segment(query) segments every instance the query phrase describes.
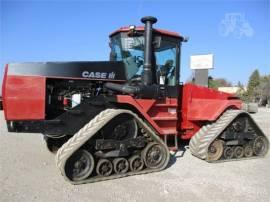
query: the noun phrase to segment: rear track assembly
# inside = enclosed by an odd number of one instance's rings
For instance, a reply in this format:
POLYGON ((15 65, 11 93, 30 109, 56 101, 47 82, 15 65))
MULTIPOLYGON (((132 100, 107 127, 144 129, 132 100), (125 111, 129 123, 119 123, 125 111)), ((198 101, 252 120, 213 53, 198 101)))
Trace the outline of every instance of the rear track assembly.
POLYGON ((189 145, 190 150, 193 155, 201 159, 205 160, 209 162, 219 162, 243 159, 254 158, 258 157, 265 156, 268 151, 269 145, 269 141, 261 130, 250 116, 249 114, 241 110, 227 110, 217 121, 206 125, 201 128, 191 139, 189 145))

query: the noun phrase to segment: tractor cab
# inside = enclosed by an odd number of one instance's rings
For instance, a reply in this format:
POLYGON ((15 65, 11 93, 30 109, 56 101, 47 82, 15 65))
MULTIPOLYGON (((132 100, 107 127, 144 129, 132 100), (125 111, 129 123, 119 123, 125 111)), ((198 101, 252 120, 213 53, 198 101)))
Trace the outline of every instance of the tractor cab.
POLYGON ((148 16, 141 19, 141 22, 145 24, 145 26, 136 28, 135 26, 121 28, 110 35, 110 45, 111 49, 110 58, 111 61, 122 61, 125 65, 126 74, 129 81, 124 85, 112 83, 106 83, 105 87, 111 90, 132 95, 138 98, 155 99, 164 97, 165 94, 170 97, 172 96, 177 97, 178 92, 177 88, 179 83, 180 46, 182 41, 186 41, 183 37, 176 33, 158 29, 153 29, 153 25, 158 21, 155 17, 148 16))
MULTIPOLYGON (((179 82, 179 70, 180 48, 181 42, 184 38, 177 33, 158 29, 152 29, 152 36, 151 45, 152 51, 148 53, 150 57, 152 81, 153 84, 161 85, 176 86, 179 82)), ((132 26, 128 27, 123 27, 117 30, 110 35, 110 46, 111 50, 110 55, 110 61, 123 61, 126 68, 126 72, 128 80, 132 80, 136 79, 141 78, 144 71, 145 57, 145 30, 143 26, 137 27, 132 26)))

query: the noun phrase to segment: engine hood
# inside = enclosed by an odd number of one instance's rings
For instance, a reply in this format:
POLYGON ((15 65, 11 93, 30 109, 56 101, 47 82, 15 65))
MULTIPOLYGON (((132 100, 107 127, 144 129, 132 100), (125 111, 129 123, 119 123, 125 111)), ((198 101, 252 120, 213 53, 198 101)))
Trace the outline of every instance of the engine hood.
POLYGON ((123 81, 127 80, 127 75, 124 62, 104 61, 97 61, 83 62, 78 61, 74 62, 47 62, 41 63, 37 62, 25 63, 12 63, 8 64, 8 68, 7 75, 30 76, 39 76, 51 78, 63 78, 67 77, 67 78, 99 80, 114 80, 123 81))

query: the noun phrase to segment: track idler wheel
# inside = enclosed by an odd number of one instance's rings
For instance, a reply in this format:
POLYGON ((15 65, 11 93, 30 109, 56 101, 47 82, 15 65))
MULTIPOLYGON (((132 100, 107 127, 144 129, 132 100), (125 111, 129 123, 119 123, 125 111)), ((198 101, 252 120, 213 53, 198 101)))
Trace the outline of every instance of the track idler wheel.
POLYGON ((97 174, 101 176, 105 176, 103 177, 107 176, 111 175, 111 174, 113 170, 113 164, 111 163, 112 162, 106 159, 101 159, 100 161, 99 159, 96 169, 97 174))
POLYGON ((142 153, 144 162, 145 162, 146 167, 153 169, 156 169, 162 167, 166 160, 166 151, 160 144, 152 142, 153 143, 149 143, 144 149, 142 153))
POLYGON ((244 150, 242 146, 235 146, 234 149, 234 157, 238 159, 242 158, 244 155, 244 150))
POLYGON ((135 155, 129 158, 129 160, 130 170, 133 171, 141 171, 143 169, 144 165, 143 159, 138 155, 135 155))
POLYGON ((224 148, 223 155, 225 159, 232 159, 233 157, 234 151, 232 147, 227 146, 224 148))
POLYGON ((208 152, 208 161, 215 161, 220 159, 223 153, 224 149, 224 141, 222 140, 215 140, 210 146, 208 152))
POLYGON ((83 149, 76 151, 68 160, 66 166, 66 171, 67 175, 70 179, 74 181, 78 181, 83 180, 90 176, 94 168, 94 159, 92 155, 87 151, 83 149))
POLYGON ((268 143, 266 138, 262 136, 259 136, 255 138, 252 145, 253 149, 253 153, 258 156, 264 156, 268 151, 268 143))
POLYGON ((124 158, 117 158, 113 160, 113 165, 115 173, 120 174, 126 173, 128 171, 129 167, 129 165, 128 160, 127 160, 124 158))

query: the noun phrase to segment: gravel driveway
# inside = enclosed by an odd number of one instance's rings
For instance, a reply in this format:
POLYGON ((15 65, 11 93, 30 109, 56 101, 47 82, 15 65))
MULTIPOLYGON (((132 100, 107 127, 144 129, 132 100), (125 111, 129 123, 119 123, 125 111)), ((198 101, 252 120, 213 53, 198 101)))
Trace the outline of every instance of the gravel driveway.
MULTIPOLYGON (((270 201, 270 153, 264 158, 253 160, 247 160, 213 164, 207 163, 192 156, 188 150, 178 152, 175 158, 172 159, 171 166, 162 172, 130 177, 114 180, 75 186, 65 182, 55 166, 54 156, 46 150, 40 134, 24 134, 8 133, 6 127, 2 110, 0 116, 0 201, 99 201, 145 201, 149 202, 154 201, 241 201, 270 201)), ((270 109, 260 109, 258 114, 252 115, 269 138, 270 136, 270 109)))

